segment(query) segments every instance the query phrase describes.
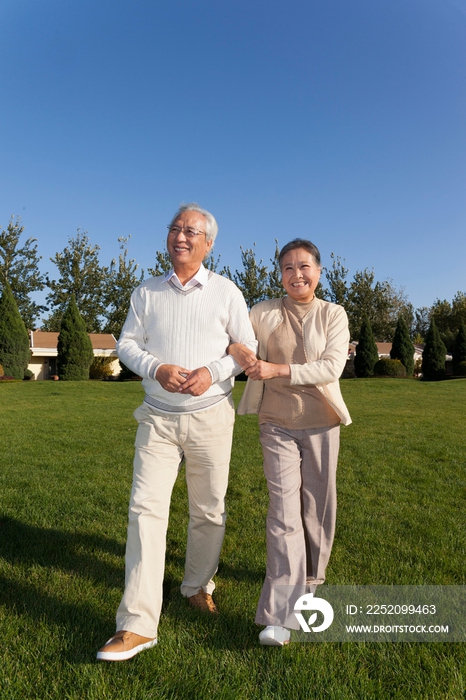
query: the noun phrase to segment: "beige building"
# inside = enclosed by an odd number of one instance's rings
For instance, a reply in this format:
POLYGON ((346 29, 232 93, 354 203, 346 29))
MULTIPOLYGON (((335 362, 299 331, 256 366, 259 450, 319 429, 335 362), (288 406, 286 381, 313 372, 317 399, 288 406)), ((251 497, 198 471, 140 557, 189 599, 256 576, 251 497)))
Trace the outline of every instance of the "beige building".
MULTIPOLYGON (((29 331, 31 358, 28 367, 34 374, 35 380, 43 380, 50 379, 57 374, 57 346, 59 333, 55 332, 35 331, 29 331)), ((95 357, 109 357, 113 358, 111 365, 112 373, 117 376, 120 371, 120 367, 116 352, 116 340, 112 334, 94 334, 90 333, 89 337, 91 341, 95 357)))
MULTIPOLYGON (((342 378, 355 378, 354 365, 354 360, 358 341, 353 341, 349 343, 347 363, 342 375, 342 378)), ((379 359, 384 358, 389 358, 392 345, 392 343, 386 342, 376 342, 379 359)), ((422 359, 422 354, 424 345, 414 344, 414 360, 415 364, 418 359, 422 359)))
MULTIPOLYGON (((392 347, 392 343, 386 342, 376 342, 379 359, 387 357, 390 358, 390 352, 392 347)), ((348 355, 348 360, 354 360, 354 358, 358 341, 354 341, 349 344, 348 355)), ((414 361, 415 361, 422 357, 424 345, 414 344, 414 361)))

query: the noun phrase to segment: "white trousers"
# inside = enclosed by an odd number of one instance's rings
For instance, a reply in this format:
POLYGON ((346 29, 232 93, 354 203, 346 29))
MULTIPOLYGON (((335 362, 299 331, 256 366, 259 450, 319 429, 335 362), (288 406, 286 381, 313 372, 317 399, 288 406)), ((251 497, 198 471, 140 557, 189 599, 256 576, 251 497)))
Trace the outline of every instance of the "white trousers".
POLYGON ((293 613, 293 608, 297 598, 324 582, 326 569, 333 544, 336 516, 336 475, 339 446, 340 427, 299 430, 291 430, 270 424, 261 424, 260 435, 264 459, 264 470, 269 492, 269 506, 266 525, 267 553, 266 575, 257 609, 255 623, 266 625, 279 625, 299 630, 299 625, 293 613))
POLYGON ((126 630, 150 638, 156 637, 162 603, 162 588, 165 564, 166 538, 172 490, 183 458, 185 462, 190 514, 184 578, 181 587, 182 596, 195 595, 201 588, 211 594, 215 587, 212 579, 217 569, 225 530, 225 503, 234 421, 234 407, 232 397, 228 398, 201 412, 182 414, 162 414, 144 402, 133 414, 139 424, 136 438, 132 492, 130 501, 126 553, 125 591, 116 616, 117 630, 126 630))

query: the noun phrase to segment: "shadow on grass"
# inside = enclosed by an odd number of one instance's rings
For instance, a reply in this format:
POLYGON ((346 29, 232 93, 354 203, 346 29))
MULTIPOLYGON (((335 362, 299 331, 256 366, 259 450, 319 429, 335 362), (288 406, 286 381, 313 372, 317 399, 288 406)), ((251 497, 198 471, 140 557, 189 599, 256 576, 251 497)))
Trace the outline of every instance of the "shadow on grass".
POLYGON ((78 532, 74 533, 28 525, 8 516, 0 516, 0 556, 13 565, 24 564, 58 568, 64 571, 77 574, 111 586, 121 586, 122 566, 99 560, 101 554, 114 556, 123 559, 124 555, 124 545, 117 541, 106 537, 78 532))
MULTIPOLYGON (((53 595, 39 589, 31 583, 26 583, 0 576, 0 588, 1 604, 11 617, 25 615, 37 623, 39 628, 45 623, 50 630, 50 634, 54 636, 54 627, 62 630, 59 637, 66 640, 59 650, 58 656, 61 661, 65 660, 72 664, 88 663, 94 659, 96 650, 105 641, 104 637, 110 626, 110 619, 96 608, 85 602, 66 602, 53 595)), ((24 622, 17 621, 22 635, 28 628, 24 622)), ((31 644, 37 644, 37 639, 33 639, 34 634, 31 634, 31 644)))
POLYGON ((31 526, 4 515, 0 520, 0 556, 6 563, 7 576, 0 576, 0 601, 6 612, 18 615, 25 614, 32 619, 63 628, 69 644, 62 656, 72 663, 90 662, 96 643, 100 646, 106 633, 113 630, 113 621, 107 612, 108 604, 99 605, 99 598, 94 594, 93 598, 88 595, 89 585, 122 590, 124 583, 124 545, 114 539, 79 532, 75 533, 31 526), (71 602, 67 590, 71 578, 72 594, 77 599, 71 602), (105 561, 109 556, 118 558, 121 563, 105 561))
MULTIPOLYGON (((80 532, 68 532, 28 525, 8 516, 0 517, 0 556, 6 563, 7 570, 11 568, 11 576, 0 576, 0 599, 5 611, 18 615, 26 614, 31 619, 62 628, 67 642, 61 657, 73 664, 89 663, 94 657, 95 651, 114 631, 114 617, 108 610, 108 601, 100 605, 96 591, 88 592, 95 585, 109 589, 113 598, 115 591, 123 593, 124 579, 124 545, 113 539, 80 532), (60 589, 54 593, 52 578, 47 573, 47 568, 59 576, 64 571, 65 577, 59 581, 60 589), (74 596, 80 600, 70 601, 67 592, 68 576, 73 576, 74 596), (119 564, 104 559, 109 556, 119 558, 119 564)), ((181 629, 192 629, 193 636, 201 635, 205 645, 215 648, 244 648, 253 622, 245 619, 241 613, 231 614, 224 611, 218 617, 206 616, 190 609, 179 593, 180 581, 167 573, 163 585, 164 592, 163 615, 167 615, 181 629)), ((233 568, 222 562, 219 569, 219 579, 241 582, 258 582, 263 574, 246 568, 233 568)), ((167 560, 183 570, 184 557, 174 555, 167 551, 167 560)))
MULTIPOLYGON (((180 641, 184 640, 187 649, 193 653, 200 646, 205 649, 218 650, 224 650, 230 652, 238 651, 242 653, 246 649, 252 649, 258 647, 258 636, 261 628, 254 623, 254 615, 248 616, 242 611, 235 612, 227 611, 224 606, 219 606, 219 614, 215 616, 190 609, 185 599, 180 598, 170 603, 167 610, 167 617, 171 619, 170 626, 175 622, 178 637, 180 641), (187 637, 191 638, 189 642, 185 641, 187 637)), ((161 643, 163 641, 164 623, 162 618, 160 628, 161 643)))

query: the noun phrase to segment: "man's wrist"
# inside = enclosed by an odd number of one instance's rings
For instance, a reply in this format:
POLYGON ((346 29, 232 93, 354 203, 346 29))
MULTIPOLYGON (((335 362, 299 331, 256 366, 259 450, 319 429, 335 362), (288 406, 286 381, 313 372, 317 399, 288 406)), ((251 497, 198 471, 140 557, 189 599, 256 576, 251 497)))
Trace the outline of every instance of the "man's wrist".
POLYGON ((155 359, 155 363, 151 366, 149 374, 151 379, 156 380, 156 375, 158 370, 162 365, 167 363, 160 362, 156 360, 155 359))
POLYGON ((205 367, 209 372, 211 376, 212 384, 216 383, 217 382, 219 377, 217 369, 208 365, 205 365, 205 367))

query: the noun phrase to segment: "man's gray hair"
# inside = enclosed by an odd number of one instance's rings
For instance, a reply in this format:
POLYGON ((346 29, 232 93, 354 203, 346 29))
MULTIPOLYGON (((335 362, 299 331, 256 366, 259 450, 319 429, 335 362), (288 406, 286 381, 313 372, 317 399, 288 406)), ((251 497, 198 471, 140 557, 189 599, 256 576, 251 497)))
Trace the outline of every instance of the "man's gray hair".
POLYGON ((206 220, 206 241, 215 241, 218 231, 218 225, 214 216, 208 211, 202 208, 196 202, 186 203, 182 203, 172 219, 169 226, 171 226, 179 215, 186 211, 194 211, 204 216, 206 220))

